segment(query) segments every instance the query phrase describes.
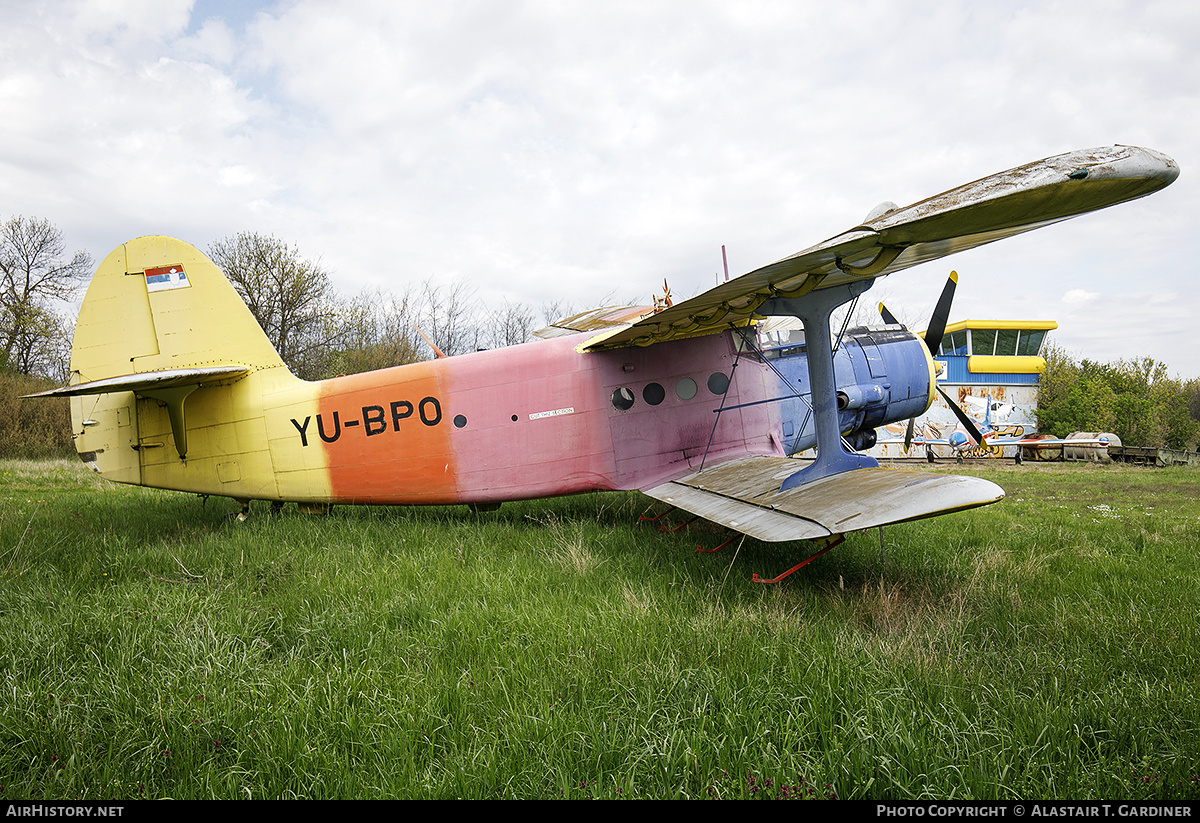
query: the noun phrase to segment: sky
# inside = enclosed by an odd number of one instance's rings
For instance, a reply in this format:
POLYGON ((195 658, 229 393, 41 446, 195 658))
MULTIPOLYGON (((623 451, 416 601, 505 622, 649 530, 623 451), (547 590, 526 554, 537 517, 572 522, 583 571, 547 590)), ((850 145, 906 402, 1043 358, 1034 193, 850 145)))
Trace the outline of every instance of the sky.
POLYGON ((1172 156, 1183 170, 1173 186, 1146 198, 882 278, 867 294, 916 329, 923 328, 950 269, 960 273, 953 319, 1054 319, 1051 341, 1075 357, 1104 362, 1150 356, 1184 379, 1199 376, 1200 256, 1190 254, 1200 196, 1200 5, 1191 0, 1024 2, 642 0, 638 2, 250 0, 0 0, 0 218, 40 216, 58 225, 70 250, 85 249, 98 262, 122 242, 146 234, 172 235, 201 248, 245 230, 279 237, 323 265, 346 297, 374 288, 399 293, 423 283, 468 285, 485 305, 558 303, 581 310, 602 304, 648 303, 666 279, 676 300, 700 293, 722 278, 722 245, 734 277, 853 228, 881 201, 905 205, 981 177, 1064 151, 1122 143, 1152 148, 1172 156))

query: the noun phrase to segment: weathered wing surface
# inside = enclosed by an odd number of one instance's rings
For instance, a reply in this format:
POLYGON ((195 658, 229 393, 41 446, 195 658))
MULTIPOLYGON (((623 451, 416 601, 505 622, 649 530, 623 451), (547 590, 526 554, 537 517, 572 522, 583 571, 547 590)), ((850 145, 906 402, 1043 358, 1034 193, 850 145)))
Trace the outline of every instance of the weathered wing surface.
POLYGON ((970 183, 907 207, 889 210, 857 227, 809 249, 743 275, 628 326, 598 334, 584 345, 584 349, 616 348, 712 333, 748 319, 765 300, 774 297, 798 298, 814 290, 886 274, 1155 192, 1173 181, 1180 171, 1174 161, 1161 153, 1136 147, 1114 146, 1072 152, 1038 161, 970 183))
POLYGON ((860 469, 826 477, 783 492, 779 491, 781 481, 798 470, 794 458, 762 456, 739 459, 644 491, 649 496, 764 541, 810 540, 888 524, 924 518, 994 503, 1005 495, 997 484, 978 478, 876 468, 860 469))

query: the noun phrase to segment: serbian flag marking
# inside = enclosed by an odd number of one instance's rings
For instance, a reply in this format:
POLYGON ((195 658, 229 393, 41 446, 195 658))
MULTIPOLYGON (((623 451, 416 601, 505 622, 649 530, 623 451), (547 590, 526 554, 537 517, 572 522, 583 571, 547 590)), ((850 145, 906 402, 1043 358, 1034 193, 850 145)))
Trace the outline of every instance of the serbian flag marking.
POLYGON ((181 263, 175 265, 153 268, 145 270, 145 277, 148 291, 152 292, 164 290, 191 287, 181 263))

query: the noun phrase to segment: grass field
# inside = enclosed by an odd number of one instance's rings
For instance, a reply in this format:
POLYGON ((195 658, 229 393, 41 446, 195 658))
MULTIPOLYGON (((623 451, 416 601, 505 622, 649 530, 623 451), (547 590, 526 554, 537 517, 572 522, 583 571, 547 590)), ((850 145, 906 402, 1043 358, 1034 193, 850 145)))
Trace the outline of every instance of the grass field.
POLYGON ((0 471, 0 798, 579 798, 1200 799, 1200 471, 1068 465, 967 467, 1007 488, 1006 500, 990 508, 884 529, 859 534, 777 585, 753 583, 753 572, 770 578, 807 556, 806 546, 736 542, 717 554, 696 553, 726 539, 718 528, 693 526, 670 534, 637 520, 653 501, 636 494, 595 495, 511 505, 486 515, 455 508, 340 508, 320 517, 256 506, 245 524, 230 520, 233 502, 108 484, 73 462, 5 462, 0 471))

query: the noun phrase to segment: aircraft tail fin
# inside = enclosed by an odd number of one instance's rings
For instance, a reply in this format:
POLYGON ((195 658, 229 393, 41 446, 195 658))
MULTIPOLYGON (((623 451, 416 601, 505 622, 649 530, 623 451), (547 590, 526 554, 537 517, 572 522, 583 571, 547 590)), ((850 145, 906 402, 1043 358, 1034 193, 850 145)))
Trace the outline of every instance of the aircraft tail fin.
POLYGON ((89 286, 77 322, 71 358, 72 385, 120 377, 224 366, 240 366, 250 370, 283 367, 283 361, 227 278, 216 265, 192 245, 168 237, 148 236, 127 242, 110 253, 99 266, 89 286))
POLYGON ((70 385, 40 395, 72 397, 72 422, 77 452, 97 471, 118 482, 141 482, 142 461, 136 396, 158 401, 166 408, 169 425, 180 459, 188 454, 188 432, 184 414, 185 400, 201 386, 236 382, 257 371, 270 369, 295 380, 248 308, 220 269, 192 245, 168 237, 148 236, 123 244, 106 257, 91 280, 80 310, 72 348, 70 385))

